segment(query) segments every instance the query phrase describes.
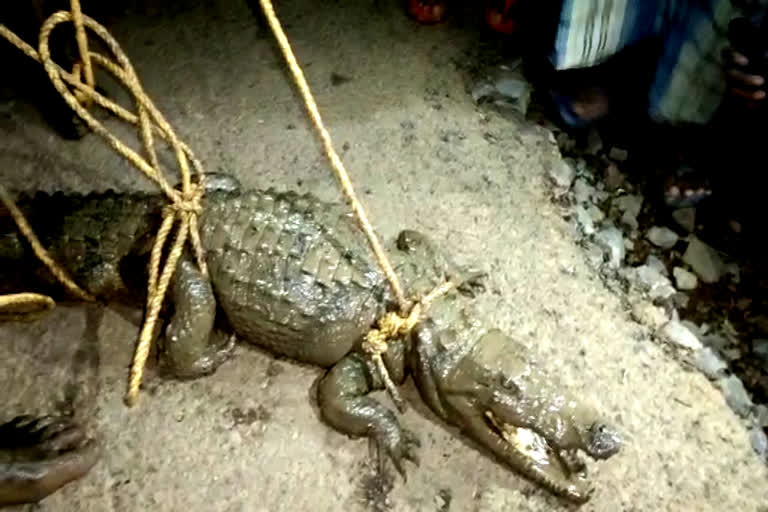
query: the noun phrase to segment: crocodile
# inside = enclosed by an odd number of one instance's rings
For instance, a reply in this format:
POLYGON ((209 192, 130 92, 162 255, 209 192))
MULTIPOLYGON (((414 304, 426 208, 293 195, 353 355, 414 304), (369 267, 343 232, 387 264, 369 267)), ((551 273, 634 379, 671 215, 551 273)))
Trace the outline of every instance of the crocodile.
MULTIPOLYGON (((204 276, 189 253, 179 261, 163 312, 164 326, 157 336, 159 369, 169 378, 190 379, 212 374, 231 356, 235 340, 252 343, 276 355, 326 369, 316 391, 322 421, 334 429, 353 438, 367 437, 376 444, 382 465, 389 459, 406 482, 408 461, 418 467, 419 437, 401 425, 395 412, 370 395, 386 387, 376 365, 363 349, 362 340, 380 316, 397 308, 396 299, 348 205, 324 202, 313 195, 290 191, 245 189, 231 175, 207 174, 199 224, 209 275, 204 276)), ((552 377, 547 377, 523 345, 481 318, 476 298, 485 291, 487 274, 455 263, 427 234, 404 228, 388 244, 388 255, 406 290, 419 296, 450 279, 458 285, 434 301, 411 332, 391 341, 382 358, 391 380, 399 387, 411 376, 423 402, 441 420, 505 466, 566 501, 583 504, 594 494, 583 455, 602 461, 620 452, 621 437, 594 408, 577 401, 552 377)), ((47 250, 78 284, 100 301, 144 305, 147 262, 166 200, 161 194, 109 191, 85 194, 46 193, 21 194, 17 203, 47 250)), ((14 268, 13 275, 3 279, 2 287, 55 294, 60 290, 50 272, 38 263, 8 215, 0 216, 0 268, 14 268)), ((0 468, 0 495, 22 500, 24 489, 13 490, 13 470, 0 468)), ((69 481, 86 472, 92 459, 67 466, 69 481)), ((33 445, 40 428, 29 428, 30 419, 25 424, 27 444, 33 445)), ((42 451, 36 455, 42 465, 61 454, 42 451)))

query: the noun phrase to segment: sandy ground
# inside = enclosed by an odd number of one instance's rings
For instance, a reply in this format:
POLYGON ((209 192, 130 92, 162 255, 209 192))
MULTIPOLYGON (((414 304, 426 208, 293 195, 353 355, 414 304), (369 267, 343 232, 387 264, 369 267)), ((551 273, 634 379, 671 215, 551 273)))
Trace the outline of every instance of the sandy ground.
MULTIPOLYGON (((687 371, 649 338, 589 267, 568 226, 548 200, 546 170, 561 158, 548 132, 474 107, 464 88, 463 54, 473 43, 473 32, 451 27, 420 27, 406 19, 398 2, 312 2, 281 2, 279 13, 335 140, 379 231, 387 238, 406 226, 428 231, 464 262, 475 261, 491 272, 491 291, 482 298, 484 309, 499 325, 547 358, 549 368, 580 396, 597 404, 627 437, 624 452, 609 461, 590 465, 597 492, 583 510, 608 511, 717 510, 766 511, 766 469, 752 453, 745 429, 703 375, 687 371), (332 72, 351 79, 332 86, 332 72)), ((311 388, 321 373, 246 347, 214 376, 193 382, 167 382, 148 375, 140 406, 128 410, 121 402, 138 322, 112 309, 60 308, 35 324, 2 326, 0 386, 3 390, 3 417, 72 407, 104 441, 104 457, 88 476, 28 510, 276 511, 281 510, 518 511, 559 510, 567 506, 473 449, 419 407, 411 408, 401 421, 422 436, 421 468, 411 469, 407 483, 395 478, 391 492, 373 474, 366 441, 348 439, 319 422, 311 388)), ((258 31, 244 2, 222 0, 155 17, 124 17, 111 28, 139 72, 147 91, 211 170, 232 171, 248 186, 276 186, 314 192, 329 200, 340 195, 269 34, 258 31)), ((75 189, 148 188, 148 183, 93 135, 78 143, 60 141, 27 104, 2 104, 0 165, 3 183, 12 188, 75 189)))

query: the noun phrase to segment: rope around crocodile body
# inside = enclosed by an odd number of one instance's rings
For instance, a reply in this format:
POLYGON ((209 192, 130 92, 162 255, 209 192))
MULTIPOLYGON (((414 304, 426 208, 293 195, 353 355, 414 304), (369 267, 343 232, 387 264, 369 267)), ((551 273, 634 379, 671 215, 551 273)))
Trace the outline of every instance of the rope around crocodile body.
MULTIPOLYGON (((198 220, 203 192, 203 167, 185 144, 180 141, 171 127, 144 92, 133 68, 117 42, 104 27, 82 13, 78 0, 71 0, 71 12, 60 11, 50 16, 41 27, 38 52, 1 24, 0 34, 24 53, 42 64, 57 90, 72 109, 84 120, 91 130, 106 139, 109 145, 159 186, 171 203, 163 211, 163 221, 152 250, 150 262, 146 319, 142 327, 133 360, 125 401, 129 406, 135 404, 157 319, 171 278, 187 241, 191 243, 197 262, 203 274, 208 275, 198 229, 198 220), (71 74, 52 61, 48 45, 50 34, 57 24, 72 22, 75 26, 81 60, 71 74), (149 162, 110 133, 82 104, 91 101, 112 112, 119 118, 137 125, 149 162), (92 63, 96 63, 109 72, 129 90, 137 105, 138 115, 131 113, 98 93, 93 86, 92 63), (179 165, 181 177, 181 190, 174 189, 165 178, 159 164, 153 140, 153 134, 159 134, 173 149, 179 165), (88 50, 85 27, 101 37, 111 51, 117 63, 102 55, 88 50), (163 265, 161 261, 167 239, 177 222, 178 228, 166 261, 163 265), (190 160, 199 178, 197 185, 192 183, 189 166, 190 160), (86 83, 80 81, 80 66, 85 74, 86 83), (70 92, 66 84, 74 87, 75 93, 70 92)), ((36 239, 28 225, 14 216, 22 232, 31 242, 36 239)), ((36 252, 37 256, 52 268, 58 268, 44 251, 36 252)), ((66 284, 68 279, 63 272, 54 271, 54 275, 66 284)))

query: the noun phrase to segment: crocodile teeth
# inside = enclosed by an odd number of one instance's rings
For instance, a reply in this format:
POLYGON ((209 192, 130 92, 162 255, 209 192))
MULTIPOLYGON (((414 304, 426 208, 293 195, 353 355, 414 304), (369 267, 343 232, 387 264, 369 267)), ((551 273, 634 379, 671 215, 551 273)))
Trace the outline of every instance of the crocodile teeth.
POLYGON ((485 415, 494 426, 500 436, 517 451, 528 457, 537 464, 542 466, 550 464, 551 457, 549 445, 544 438, 532 430, 503 423, 497 420, 490 411, 486 411, 485 415))

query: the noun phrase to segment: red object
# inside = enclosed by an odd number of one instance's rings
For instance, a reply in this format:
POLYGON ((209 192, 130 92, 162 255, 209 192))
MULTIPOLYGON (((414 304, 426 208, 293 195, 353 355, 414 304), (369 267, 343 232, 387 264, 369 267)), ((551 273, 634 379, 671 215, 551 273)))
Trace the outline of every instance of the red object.
POLYGON ((516 0, 504 0, 504 5, 501 11, 498 7, 492 6, 487 6, 485 10, 485 20, 489 27, 495 31, 498 32, 510 35, 516 31, 517 25, 516 21, 513 18, 509 16, 509 12, 516 0))
POLYGON ((425 24, 433 24, 441 22, 445 19, 446 10, 444 2, 431 0, 408 0, 408 11, 413 18, 420 23, 425 24))

